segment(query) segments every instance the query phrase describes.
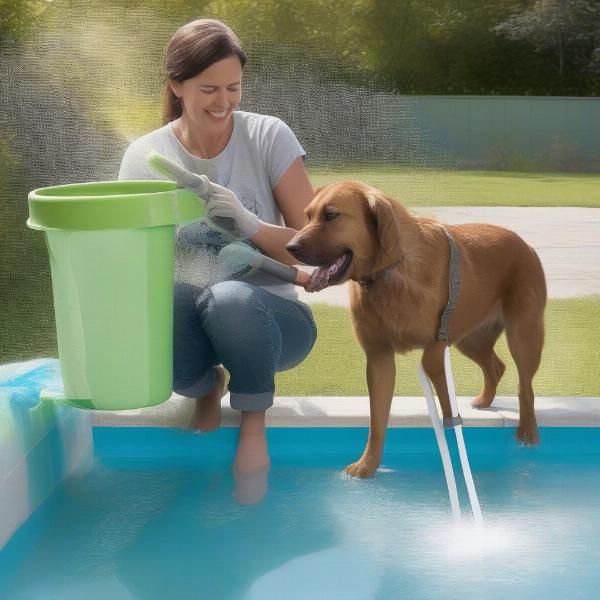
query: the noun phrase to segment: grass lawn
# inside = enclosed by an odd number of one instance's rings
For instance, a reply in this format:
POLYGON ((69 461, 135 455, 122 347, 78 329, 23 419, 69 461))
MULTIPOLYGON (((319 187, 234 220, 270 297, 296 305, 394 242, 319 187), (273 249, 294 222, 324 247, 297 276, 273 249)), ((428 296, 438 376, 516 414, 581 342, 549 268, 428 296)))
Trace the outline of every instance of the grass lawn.
POLYGON ((317 168, 309 169, 309 174, 314 185, 319 186, 346 179, 356 179, 361 180, 382 190, 405 205, 414 206, 563 206, 600 207, 600 174, 544 173, 531 173, 488 171, 461 171, 411 170, 404 167, 388 167, 350 166, 346 168, 333 169, 317 168))
MULTIPOLYGON (((600 296, 550 301, 546 311, 546 341, 540 369, 534 381, 534 390, 537 395, 567 395, 600 396, 600 344, 597 337, 600 327, 600 296)), ((317 396, 322 395, 367 396, 364 355, 353 334, 348 309, 316 304, 313 311, 318 327, 318 339, 314 349, 304 363, 288 372, 280 373, 277 378, 277 395, 292 396, 317 396)), ((476 395, 481 390, 482 376, 478 366, 454 349, 451 353, 455 383, 458 395, 476 395)), ((416 351, 404 356, 397 355, 396 395, 422 395, 415 371, 420 353, 416 351)), ((517 374, 503 334, 496 345, 496 352, 508 367, 498 389, 498 395, 517 396, 517 374)))
MULTIPOLYGON (((533 383, 537 395, 567 395, 600 396, 600 344, 597 337, 600 327, 600 295, 582 298, 563 300, 550 300, 546 312, 546 341, 541 367, 533 383)), ((278 396, 326 396, 333 395, 366 396, 365 361, 362 350, 354 338, 348 309, 325 305, 315 305, 313 309, 318 329, 318 339, 309 357, 298 367, 277 375, 276 387, 278 396)), ((35 297, 24 295, 24 299, 29 299, 26 309, 10 313, 16 304, 7 305, 10 326, 0 346, 0 363, 26 360, 37 357, 57 356, 53 319, 49 314, 52 306, 40 306, 35 297)), ((482 379, 479 367, 453 349, 452 358, 457 392, 461 395, 476 395, 480 390, 482 379)), ((416 351, 404 356, 397 355, 397 375, 395 394, 400 395, 421 395, 415 369, 421 353, 416 351)), ((499 395, 517 395, 517 375, 503 335, 497 343, 496 351, 508 367, 499 387, 499 395)))

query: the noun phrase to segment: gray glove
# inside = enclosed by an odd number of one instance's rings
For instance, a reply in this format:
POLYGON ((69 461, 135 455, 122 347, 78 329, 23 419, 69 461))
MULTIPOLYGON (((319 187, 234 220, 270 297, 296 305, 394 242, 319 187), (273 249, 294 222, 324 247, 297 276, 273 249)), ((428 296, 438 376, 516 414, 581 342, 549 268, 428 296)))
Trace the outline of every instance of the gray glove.
POLYGON ((208 222, 218 230, 223 230, 223 229, 241 239, 248 239, 255 235, 258 230, 260 225, 260 221, 256 215, 244 207, 234 192, 222 186, 211 182, 206 195, 206 215, 208 222))

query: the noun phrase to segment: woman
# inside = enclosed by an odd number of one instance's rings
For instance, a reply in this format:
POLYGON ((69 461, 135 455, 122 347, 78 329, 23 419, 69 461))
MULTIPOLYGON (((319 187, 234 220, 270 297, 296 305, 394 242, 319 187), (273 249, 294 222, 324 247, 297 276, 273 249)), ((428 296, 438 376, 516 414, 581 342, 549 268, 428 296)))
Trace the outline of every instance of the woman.
MULTIPOLYGON (((167 45, 165 62, 168 79, 165 87, 164 126, 132 142, 123 158, 118 179, 160 179, 146 164, 146 155, 153 149, 197 173, 206 174, 213 183, 207 199, 207 211, 215 221, 226 216, 234 237, 246 239, 267 255, 290 265, 294 260, 284 247, 304 222, 304 210, 314 194, 302 161, 306 154, 290 129, 278 118, 235 110, 240 103, 242 74, 247 59, 234 33, 223 23, 210 19, 198 19, 179 28, 167 45)), ((223 237, 200 221, 178 229, 177 255, 179 276, 175 286, 174 321, 174 390, 181 395, 197 398, 195 427, 208 432, 220 424, 220 401, 224 391, 224 367, 229 371, 231 407, 241 412, 240 436, 233 469, 242 473, 268 468, 270 463, 265 436, 265 412, 273 403, 275 372, 296 366, 308 355, 316 338, 316 329, 309 307, 299 301, 294 286, 266 275, 251 273, 242 280, 200 282, 208 268, 199 271, 197 263, 207 256, 207 249, 224 243, 223 237)))

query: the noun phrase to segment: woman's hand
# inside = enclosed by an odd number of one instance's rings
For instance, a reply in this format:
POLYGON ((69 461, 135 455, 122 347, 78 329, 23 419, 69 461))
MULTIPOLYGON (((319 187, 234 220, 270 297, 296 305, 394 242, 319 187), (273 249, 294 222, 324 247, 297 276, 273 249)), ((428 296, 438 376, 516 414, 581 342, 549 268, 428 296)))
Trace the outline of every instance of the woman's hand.
POLYGON ((306 277, 302 277, 300 282, 302 286, 308 292, 317 292, 328 287, 328 276, 326 270, 317 267, 310 274, 304 273, 306 277))
POLYGON ((209 223, 216 229, 221 230, 225 230, 230 233, 241 239, 248 239, 254 236, 257 232, 260 225, 260 221, 257 216, 243 206, 235 193, 227 188, 211 182, 209 186, 206 202, 206 213, 209 223))

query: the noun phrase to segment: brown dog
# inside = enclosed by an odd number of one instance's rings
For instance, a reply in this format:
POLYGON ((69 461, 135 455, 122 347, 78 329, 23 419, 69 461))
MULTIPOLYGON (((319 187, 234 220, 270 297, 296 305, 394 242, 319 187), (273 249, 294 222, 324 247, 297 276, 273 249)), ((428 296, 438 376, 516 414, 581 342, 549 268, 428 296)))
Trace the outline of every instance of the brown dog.
MULTIPOLYGON (((353 325, 358 340, 366 354, 371 417, 368 441, 361 458, 345 469, 352 476, 370 477, 380 464, 395 382, 395 353, 423 348, 422 365, 437 392, 444 418, 452 417, 444 371, 443 356, 446 343, 437 339, 441 315, 449 299, 449 275, 450 245, 443 227, 433 220, 414 216, 399 204, 376 189, 356 181, 344 181, 320 189, 306 210, 308 222, 287 245, 288 251, 304 263, 322 267, 316 272, 317 288, 350 280, 350 299, 353 325)), ((484 375, 483 391, 471 402, 474 407, 490 407, 505 366, 494 352, 494 344, 505 328, 511 354, 518 368, 520 421, 517 431, 517 439, 526 444, 537 444, 539 439, 535 414, 532 380, 539 366, 544 338, 545 276, 537 253, 513 232, 487 223, 444 226, 454 239, 460 258, 460 287, 456 305, 448 323, 448 341, 479 365, 484 375)))

